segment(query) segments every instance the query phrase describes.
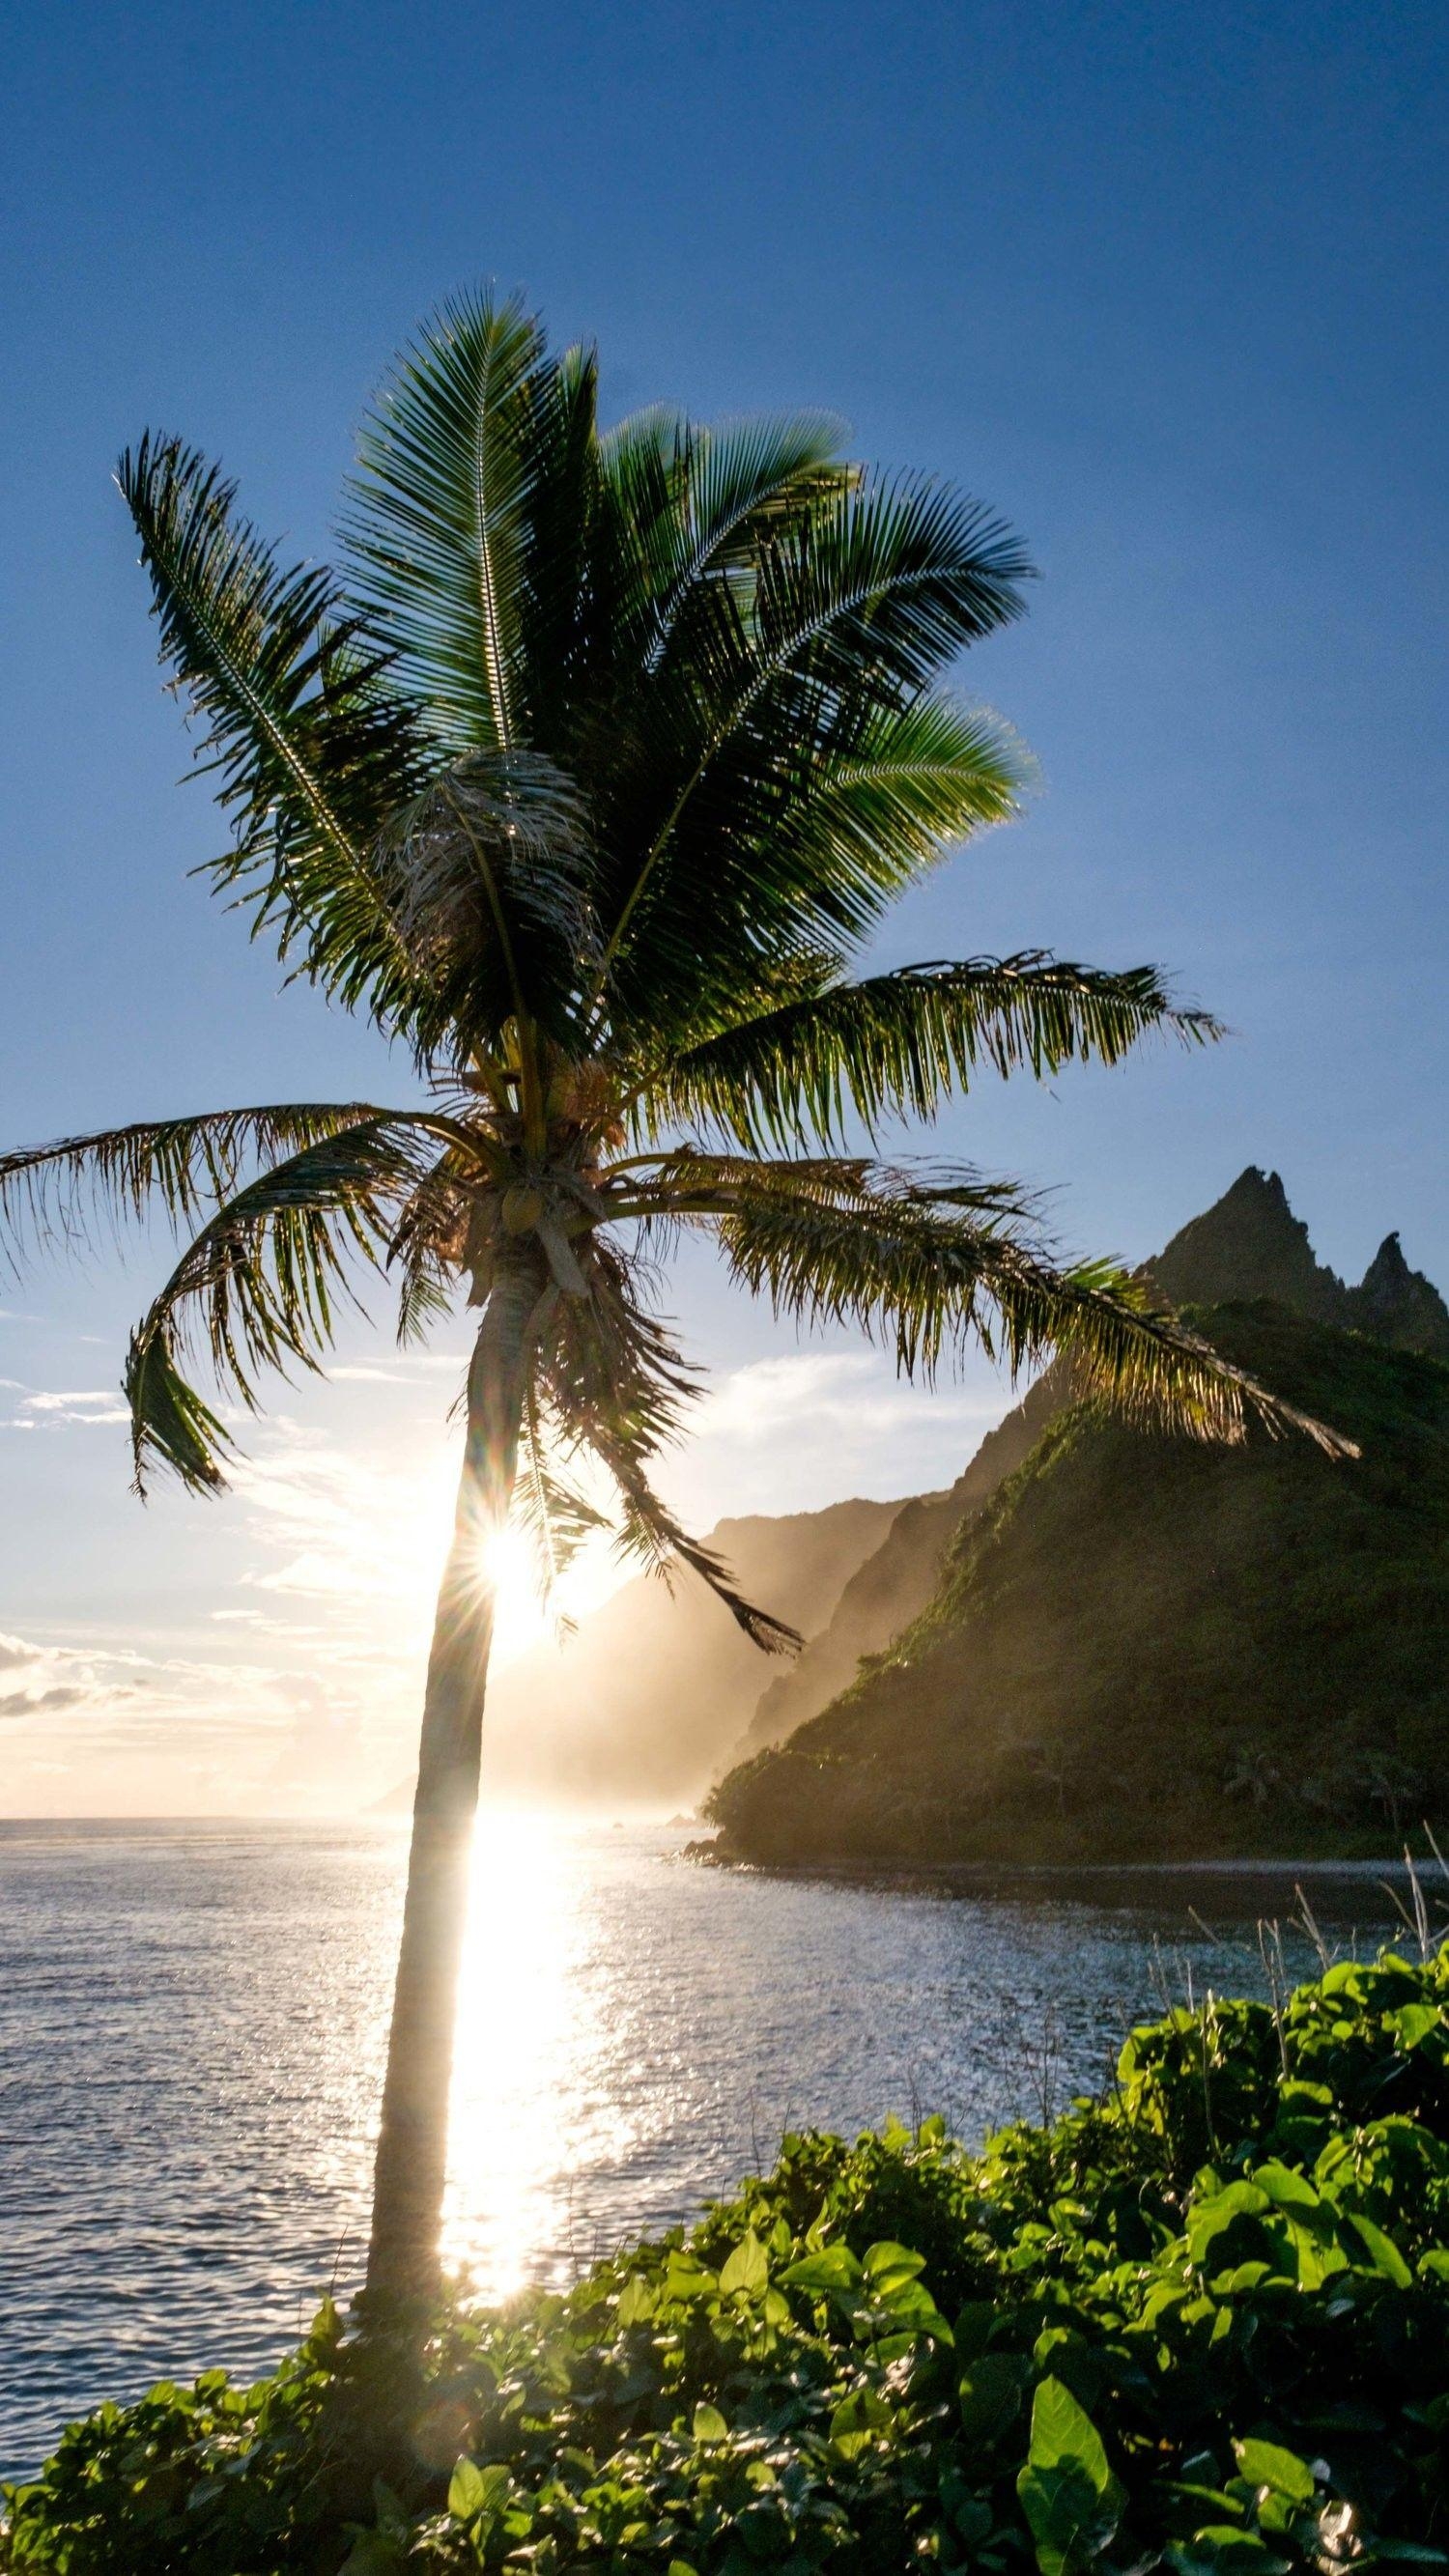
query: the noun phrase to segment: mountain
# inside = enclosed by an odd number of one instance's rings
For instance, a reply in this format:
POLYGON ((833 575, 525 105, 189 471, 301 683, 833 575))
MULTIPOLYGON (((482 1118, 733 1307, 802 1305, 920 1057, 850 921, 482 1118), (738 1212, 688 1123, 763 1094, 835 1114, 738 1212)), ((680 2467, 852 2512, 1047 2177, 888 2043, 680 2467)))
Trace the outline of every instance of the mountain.
MULTIPOLYGON (((1184 1227, 1145 1270, 1160 1292, 1178 1305, 1270 1298, 1311 1319, 1366 1331, 1396 1346, 1449 1360, 1449 1309, 1424 1274, 1409 1270, 1395 1233, 1387 1238, 1358 1288, 1349 1288, 1314 1257, 1306 1226, 1292 1214, 1280 1176, 1249 1166, 1214 1206, 1184 1227)), ((1015 1470, 1071 1394, 1062 1370, 1053 1366, 987 1438, 951 1489, 903 1505, 877 1551, 866 1559, 845 1587, 835 1613, 795 1662, 770 1675, 736 1751, 741 1758, 780 1742, 849 1687, 862 1659, 883 1652, 930 1601, 940 1579, 944 1552, 967 1517, 982 1508, 1004 1476, 1015 1470)))
POLYGON ((1179 1306, 1235 1300, 1269 1299, 1310 1320, 1368 1333, 1394 1347, 1449 1361, 1449 1308, 1425 1274, 1410 1270, 1395 1232, 1385 1239, 1359 1286, 1349 1287, 1315 1259, 1305 1225, 1293 1216, 1280 1176, 1249 1167, 1210 1210, 1184 1227, 1147 1268, 1159 1289, 1179 1306))
POLYGON ((1160 1292, 1178 1306, 1270 1299, 1314 1321, 1345 1325, 1345 1283, 1315 1259, 1306 1225, 1293 1215, 1280 1175, 1249 1166, 1211 1208, 1184 1226, 1146 1268, 1160 1292))
MULTIPOLYGON (((484 1777, 490 1791, 612 1805, 692 1806, 739 1740, 769 1666, 702 1582, 686 1575, 671 1592, 657 1577, 639 1576, 585 1617, 562 1645, 546 1640, 499 1669, 490 1686, 485 1722, 484 1777)), ((829 1619, 850 1576, 879 1543, 900 1509, 900 1502, 853 1499, 808 1514, 725 1519, 708 1536, 707 1544, 724 1559, 747 1595, 809 1636, 829 1619)), ((410 1781, 381 1801, 384 1810, 411 1804, 410 1781)))
MULTIPOLYGON (((1449 1310, 1391 1236, 1356 1289, 1319 1264, 1276 1175, 1251 1170, 1151 1263, 1152 1276, 1228 1354, 1360 1441, 1360 1460, 1335 1465, 1305 1442, 1256 1435, 1232 1452, 1148 1435, 1071 1404, 1052 1372, 988 1440, 952 1495, 964 1504, 937 1587, 918 1617, 785 1745, 734 1768, 711 1803, 731 1847, 758 1859, 1114 1858, 1381 1848, 1407 1819, 1443 1811, 1449 1777, 1449 1310)), ((870 1590, 867 1562, 811 1654, 822 1671, 851 1594, 870 1590)))
POLYGON ((738 1750, 741 1756, 779 1742, 850 1684, 862 1659, 881 1651, 927 1606, 939 1583, 944 1553, 965 1517, 984 1503, 1001 1479, 1020 1464, 1062 1400, 1057 1376, 1050 1370, 996 1429, 987 1435, 964 1473, 948 1491, 919 1497, 898 1506, 881 1542, 847 1581, 833 1614, 793 1662, 783 1664, 766 1684, 738 1750))
POLYGON ((1349 1292, 1350 1323, 1397 1347, 1449 1361, 1449 1307, 1425 1274, 1409 1269, 1396 1232, 1388 1235, 1358 1288, 1349 1292))

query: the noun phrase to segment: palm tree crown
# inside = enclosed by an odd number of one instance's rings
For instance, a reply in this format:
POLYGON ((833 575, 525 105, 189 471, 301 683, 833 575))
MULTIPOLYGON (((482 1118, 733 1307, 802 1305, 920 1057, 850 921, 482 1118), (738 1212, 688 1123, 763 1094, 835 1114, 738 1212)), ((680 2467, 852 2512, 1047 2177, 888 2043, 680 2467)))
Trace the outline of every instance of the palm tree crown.
POLYGON ((964 711, 933 683, 959 650, 1020 613, 1028 560, 1003 524, 934 483, 868 475, 842 459, 836 426, 810 415, 704 431, 661 409, 599 432, 593 357, 553 354, 520 304, 477 297, 450 303, 398 365, 365 424, 344 527, 345 573, 285 567, 235 511, 233 488, 193 450, 148 435, 119 468, 154 589, 163 657, 207 728, 198 754, 236 828, 213 872, 307 976, 408 1044, 433 1096, 425 1107, 293 1104, 129 1127, 0 1160, 6 1206, 78 1221, 90 1196, 208 1217, 134 1337, 127 1376, 140 1477, 160 1462, 196 1489, 220 1484, 230 1436, 179 1364, 199 1334, 224 1388, 252 1407, 262 1369, 318 1361, 353 1264, 385 1261, 400 1281, 402 1333, 424 1332, 458 1282, 485 1303, 502 1259, 529 1245, 537 1278, 526 1424, 530 1494, 558 1521, 549 1455, 586 1448, 610 1471, 632 1541, 667 1554, 679 1545, 645 1472, 690 1383, 643 1289, 650 1242, 681 1223, 713 1231, 733 1275, 802 1321, 849 1320, 890 1338, 904 1367, 926 1371, 973 1329, 1017 1367, 1053 1344, 1070 1348, 1091 1383, 1213 1436, 1236 1428, 1244 1390, 1105 1265, 1056 1271, 1034 1243, 1023 1193, 960 1170, 905 1171, 843 1148, 901 1112, 925 1118, 982 1063, 1051 1072, 1073 1056, 1113 1061, 1153 1026, 1204 1039, 1211 1020, 1174 1007, 1155 969, 1102 974, 1037 953, 849 978, 849 965, 891 901, 964 834, 1014 811, 1023 756, 1000 723, 964 711))
POLYGON ((460 1290, 483 1314, 469 1378, 464 1484, 428 1684, 413 1876, 379 2174, 382 2284, 425 2283, 436 2229, 461 1826, 471 1819, 490 1616, 476 1542, 516 1506, 529 1516, 553 1565, 604 1519, 648 1562, 692 1565, 763 1646, 792 1640, 679 1525, 652 1480, 694 1383, 650 1290, 655 1257, 681 1226, 711 1233, 732 1276, 795 1321, 857 1324, 926 1379, 974 1331, 1013 1368, 1062 1348, 1088 1387, 1204 1436, 1231 1436, 1264 1398, 1106 1265, 1054 1266, 1021 1191, 964 1169, 880 1160, 879 1139, 901 1117, 927 1118, 983 1066, 1047 1073, 1076 1057, 1114 1062, 1149 1029, 1201 1042, 1215 1023, 1174 1006, 1156 969, 1101 973, 1038 953, 852 974, 883 913, 955 841, 1014 812, 1024 757, 1001 723, 963 709, 941 683, 960 652, 1020 614, 1030 566, 1013 533, 939 483, 863 472, 828 419, 802 415, 707 430, 660 409, 599 429, 593 356, 553 352, 522 305, 480 295, 449 303, 402 356, 365 422, 343 522, 340 570, 284 565, 241 516, 221 471, 172 438, 144 437, 118 471, 152 585, 162 658, 201 724, 198 759, 234 829, 211 874, 299 972, 411 1051, 420 1102, 268 1106, 132 1126, 0 1158, 0 1215, 72 1235, 92 1214, 160 1201, 190 1240, 131 1342, 126 1378, 139 1482, 161 1466, 200 1491, 222 1483, 236 1407, 255 1408, 266 1371, 319 1364, 359 1269, 392 1271, 404 1337, 424 1334, 460 1290), (219 1399, 193 1384, 195 1359, 209 1362, 219 1399))

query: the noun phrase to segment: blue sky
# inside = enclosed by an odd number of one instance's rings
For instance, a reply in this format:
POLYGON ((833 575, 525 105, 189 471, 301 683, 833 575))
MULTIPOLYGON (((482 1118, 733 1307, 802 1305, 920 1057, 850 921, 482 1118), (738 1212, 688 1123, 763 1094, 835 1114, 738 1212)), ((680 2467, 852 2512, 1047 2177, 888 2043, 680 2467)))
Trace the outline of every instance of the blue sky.
MULTIPOLYGON (((950 474, 1024 528, 1043 574, 1028 624, 973 657, 962 681, 1022 728, 1043 776, 1027 820, 976 845, 897 919, 891 959, 1044 944, 1103 963, 1164 959, 1237 1033, 1213 1055, 981 1094, 947 1122, 945 1145, 1041 1182, 1070 1245, 1142 1255, 1253 1160, 1279 1166, 1323 1256, 1355 1276, 1394 1225, 1414 1262, 1449 1279, 1443 1008, 1446 22, 1437 6, 879 6, 306 6, 88 8, 14 17, 4 67, 5 540, 0 702, 7 935, 0 957, 0 1137, 8 1143, 176 1107, 397 1086, 376 1042, 280 979, 184 873, 218 842, 203 789, 177 790, 184 738, 159 688, 132 540, 107 476, 117 448, 150 420, 224 455, 261 524, 321 552, 360 403, 397 341, 439 295, 482 274, 526 286, 558 334, 596 337, 611 410, 666 396, 705 414, 801 403, 843 412, 864 455, 950 474)), ((0 1579, 6 1805, 263 1803, 388 1770, 410 1725, 431 1523, 446 1489, 445 1371, 407 1373, 359 1335, 343 1365, 389 1371, 290 1399, 257 1446, 256 1484, 223 1506, 130 1503, 110 1387, 159 1254, 0 1292, 0 1579), (374 1516, 348 1556, 347 1505, 374 1516)), ((983 1375, 932 1407, 841 1347, 804 1354, 691 1268, 678 1301, 726 1387, 676 1488, 701 1516, 944 1481, 1001 1397, 983 1375)))

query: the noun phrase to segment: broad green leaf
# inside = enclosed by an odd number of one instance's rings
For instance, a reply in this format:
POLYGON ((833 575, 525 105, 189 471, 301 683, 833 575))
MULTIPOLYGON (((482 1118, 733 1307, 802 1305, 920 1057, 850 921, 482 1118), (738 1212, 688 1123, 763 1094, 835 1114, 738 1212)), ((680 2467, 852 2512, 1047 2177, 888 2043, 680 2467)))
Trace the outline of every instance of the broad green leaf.
POLYGON ((644 2275, 636 2273, 630 2276, 620 2296, 617 2311, 617 2322, 621 2328, 628 2328, 652 2318, 657 2307, 654 2289, 644 2275))
POLYGON ((963 2430, 968 2444, 987 2447, 995 2443, 1017 2418, 1031 2368, 1025 2356, 987 2352, 974 2357, 959 2382, 959 2400, 963 2430))
POLYGON ((834 2244, 825 2246, 790 2265, 780 2276, 783 2285, 818 2292, 844 2291, 857 2287, 861 2278, 861 2265, 845 2245, 834 2244))
POLYGON ((458 2521, 469 2522, 483 2510, 487 2500, 487 2490, 480 2467, 469 2458, 465 2457, 458 2461, 451 2478, 448 2495, 448 2510, 458 2521))
POLYGON ((670 2253, 666 2267, 663 2285, 663 2296, 668 2301, 689 2301, 714 2292, 718 2287, 717 2276, 691 2255, 675 2250, 670 2253))
POLYGON ((339 2576, 398 2576, 405 2563, 405 2546, 391 2535, 380 2531, 370 2531, 362 2534, 351 2549, 339 2572, 339 2576))
POLYGON ((1267 2194, 1252 2183, 1239 2180, 1195 2205, 1189 2220, 1187 2235, 1189 2256, 1195 2266, 1203 2267, 1217 2238, 1241 2219, 1265 2216, 1271 2206, 1267 2194))
POLYGON ((953 2339, 950 2326, 923 2285, 918 2280, 903 2278, 896 2284, 882 2285, 882 2298, 891 2318, 899 2326, 917 2334, 927 2334, 937 2341, 949 2345, 953 2339))
POLYGON ((1041 2576, 1072 2576, 1099 2554, 1115 2534, 1126 2498, 1107 2461, 1104 2446, 1091 2420, 1062 2382, 1049 2378, 1039 2383, 1034 2401, 1029 2456, 1017 2479, 1017 2491, 1033 2537, 1041 2576))
POLYGON ((729 2438, 729 2426, 723 2414, 712 2404, 701 2402, 695 2406, 693 2417, 693 2435, 697 2442, 715 2444, 726 2442, 729 2438))
POLYGON ((1234 2441, 1234 2450, 1241 2475, 1255 2488, 1267 2488, 1287 2497, 1303 2502, 1311 2501, 1314 2491, 1314 2478, 1310 2466, 1293 2452, 1263 2440, 1234 2441))
POLYGON ((765 2247, 751 2228, 728 2258, 720 2271, 719 2288, 723 2295, 741 2294, 752 2297, 759 2297, 768 2286, 769 2268, 765 2247))
POLYGON ((1301 2173, 1277 2161, 1254 2167, 1252 2181, 1276 2205, 1282 2207, 1318 2207, 1319 2195, 1301 2173))
POLYGON ((892 2430, 894 2418, 889 2404, 873 2389, 866 2387, 853 2392, 837 2406, 831 2418, 830 2438, 844 2458, 854 2458, 873 2441, 892 2430))
POLYGON ((1350 2214, 1350 2223, 1361 2238, 1370 2256, 1375 2270, 1401 2289, 1410 2286, 1412 2276, 1408 2265, 1392 2239, 1372 2221, 1358 2214, 1350 2214))
POLYGON ((1286 2561, 1271 2550, 1261 2537, 1228 2523, 1200 2528, 1190 2544, 1173 2544, 1166 2554, 1177 2576, 1270 2576, 1286 2567, 1286 2561))
POLYGON ((1083 2472, 1097 2495, 1104 2496, 1113 2481, 1102 2440, 1087 2414, 1064 2383, 1051 2376, 1039 2383, 1033 2405, 1029 2458, 1029 2465, 1045 2470, 1067 2463, 1083 2472))
POLYGON ((506 2464, 496 2462, 482 2468, 466 2457, 459 2461, 450 2482, 448 2503, 450 2513, 461 2521, 472 2522, 482 2515, 499 2513, 508 2500, 512 2486, 511 2472, 506 2464))
POLYGON ((958 2313, 953 2327, 953 2338, 957 2352, 965 2359, 985 2351, 998 2311, 995 2303, 989 2300, 974 2300, 964 2304, 958 2313))
POLYGON ((868 2279, 877 2284, 913 2278, 925 2269, 925 2257, 902 2245, 887 2240, 870 2245, 863 2259, 863 2269, 868 2279))

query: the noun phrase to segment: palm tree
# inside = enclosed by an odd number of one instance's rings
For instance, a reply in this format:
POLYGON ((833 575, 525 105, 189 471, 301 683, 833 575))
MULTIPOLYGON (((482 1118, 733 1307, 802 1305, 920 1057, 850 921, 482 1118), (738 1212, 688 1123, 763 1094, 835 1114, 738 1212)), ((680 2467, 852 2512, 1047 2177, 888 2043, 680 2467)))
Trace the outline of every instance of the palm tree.
POLYGON ((886 906, 963 836, 1014 811, 1022 757, 1003 726, 964 710, 935 683, 961 650, 1021 613, 1028 560, 1007 527, 944 487, 861 472, 827 420, 791 416, 709 431, 657 409, 600 432, 592 354, 554 354, 522 305, 479 296, 448 304, 402 356, 363 428, 336 571, 285 564, 240 515, 222 472, 173 438, 146 435, 118 468, 154 596, 162 659, 203 729, 197 757, 234 829, 211 874, 294 969, 404 1046, 419 1076, 412 1102, 249 1107, 114 1129, 0 1159, 0 1212, 69 1244, 93 1216, 160 1205, 190 1239, 131 1341, 126 1372, 138 1489, 159 1467, 199 1494, 222 1486, 237 1407, 255 1411, 266 1371, 318 1367, 360 1270, 391 1269, 404 1340, 425 1333, 460 1293, 481 1312, 467 1374, 462 1481, 427 1673, 406 1905, 382 2111, 368 2282, 374 2305, 435 2292, 454 2012, 493 1608, 489 1542, 514 1512, 530 1524, 552 1566, 605 1522, 649 1565, 692 1568, 767 1651, 795 1643, 681 1526, 653 1485, 653 1462, 685 1415, 694 1380, 654 1299, 652 1259, 686 1226, 711 1234, 732 1277, 798 1323, 855 1323, 926 1380, 973 1330, 1014 1369, 1057 1347, 1105 1394, 1216 1438, 1268 1403, 1105 1266, 1054 1267, 1019 1189, 952 1167, 904 1169, 875 1157, 881 1127, 932 1110, 983 1065, 1048 1073, 1075 1056, 1114 1062, 1149 1029, 1203 1041, 1214 1023, 1173 1005, 1155 969, 1101 974, 1040 954, 849 975, 886 906), (200 1357, 222 1392, 210 1403, 191 1381, 200 1357))

